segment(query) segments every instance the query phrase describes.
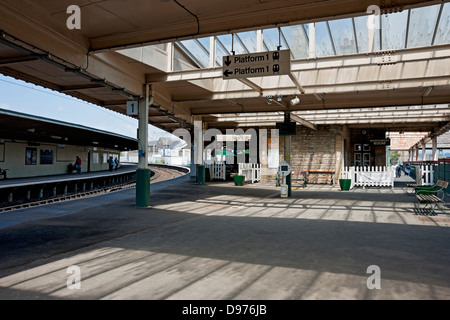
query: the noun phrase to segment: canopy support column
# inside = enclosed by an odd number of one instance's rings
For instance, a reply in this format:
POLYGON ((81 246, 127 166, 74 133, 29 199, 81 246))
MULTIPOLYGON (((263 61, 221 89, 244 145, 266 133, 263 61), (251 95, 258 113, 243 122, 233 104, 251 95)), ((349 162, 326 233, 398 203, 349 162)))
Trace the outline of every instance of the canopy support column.
POLYGON ((145 84, 145 97, 139 100, 139 109, 138 136, 139 154, 138 167, 136 175, 136 207, 141 207, 145 208, 150 206, 150 181, 151 171, 148 167, 148 128, 149 106, 150 102, 149 95, 149 84, 145 84))

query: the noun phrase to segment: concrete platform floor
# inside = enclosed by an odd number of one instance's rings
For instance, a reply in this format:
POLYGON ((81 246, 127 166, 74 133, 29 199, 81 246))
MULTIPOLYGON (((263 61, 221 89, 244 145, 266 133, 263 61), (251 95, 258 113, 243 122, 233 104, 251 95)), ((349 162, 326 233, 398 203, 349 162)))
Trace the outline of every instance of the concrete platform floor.
POLYGON ((353 299, 450 299, 450 219, 442 214, 430 218, 414 215, 413 196, 407 194, 405 188, 359 189, 341 192, 338 187, 323 186, 294 189, 292 198, 280 198, 280 190, 271 184, 256 184, 239 187, 227 182, 200 185, 181 179, 178 184, 167 184, 151 189, 152 208, 135 208, 134 189, 127 190, 90 198, 0 214, 0 299, 177 299, 182 300, 269 299, 353 299), (80 272, 80 289, 69 289, 66 283, 72 284, 68 267, 76 264, 80 272), (367 268, 374 265, 379 267, 381 289, 369 289, 367 283, 374 283, 372 271, 367 268))

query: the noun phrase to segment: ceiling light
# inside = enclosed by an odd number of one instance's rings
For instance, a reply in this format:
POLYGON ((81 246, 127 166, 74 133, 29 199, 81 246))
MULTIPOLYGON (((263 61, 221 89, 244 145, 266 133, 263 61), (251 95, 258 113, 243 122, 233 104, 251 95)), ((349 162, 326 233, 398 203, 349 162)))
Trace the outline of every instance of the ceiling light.
POLYGON ((294 106, 299 104, 300 103, 300 99, 296 96, 295 98, 290 101, 291 106, 294 106))

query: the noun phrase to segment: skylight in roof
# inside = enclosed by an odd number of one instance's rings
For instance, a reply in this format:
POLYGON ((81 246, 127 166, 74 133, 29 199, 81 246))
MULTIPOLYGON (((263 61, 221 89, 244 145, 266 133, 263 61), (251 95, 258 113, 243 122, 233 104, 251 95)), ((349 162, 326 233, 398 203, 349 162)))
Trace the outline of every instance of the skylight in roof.
POLYGON ((303 59, 308 57, 309 44, 308 33, 308 29, 309 31, 308 25, 295 25, 293 26, 281 27, 281 31, 283 36, 286 41, 286 47, 289 46, 293 59, 303 59))
POLYGON ((335 49, 337 55, 353 54, 357 53, 355 34, 353 26, 353 21, 350 17, 346 19, 335 20, 329 21, 329 25, 335 49))
POLYGON ((207 68, 209 65, 209 38, 203 38, 201 39, 186 40, 177 42, 178 45, 189 57, 199 68, 207 68))
POLYGON ((404 11, 386 15, 381 15, 381 33, 382 35, 381 50, 391 50, 404 48, 407 28, 406 27, 407 25, 408 11, 404 11))
POLYGON ((323 57, 336 55, 335 49, 330 36, 329 29, 327 22, 319 22, 315 24, 315 25, 316 55, 318 57, 323 57))
POLYGON ((434 44, 437 45, 445 44, 449 44, 450 42, 450 3, 447 3, 443 4, 443 9, 440 17, 439 24, 437 30, 434 44))
POLYGON ((411 9, 409 13, 409 26, 407 44, 407 48, 421 47, 428 46, 432 44, 432 40, 436 25, 440 9, 440 6, 430 6, 427 7, 411 9))
MULTIPOLYGON (((450 3, 443 3, 403 11, 390 14, 384 14, 375 17, 377 21, 377 27, 373 35, 373 51, 388 50, 396 50, 446 44, 450 44, 450 3)), ((372 48, 369 44, 369 32, 367 24, 368 16, 364 15, 358 17, 338 19, 318 22, 315 23, 315 57, 322 57, 362 53, 367 53, 372 48)), ((291 59, 304 59, 309 57, 310 31, 309 24, 300 24, 266 29, 262 30, 262 51, 276 51, 281 44, 281 49, 291 49, 291 59)), ((257 52, 257 31, 247 31, 238 33, 233 36, 229 34, 215 37, 216 41, 216 66, 221 66, 223 55, 240 54, 257 52)), ((181 41, 180 46, 192 60, 197 68, 209 68, 210 37, 200 39, 181 41)))

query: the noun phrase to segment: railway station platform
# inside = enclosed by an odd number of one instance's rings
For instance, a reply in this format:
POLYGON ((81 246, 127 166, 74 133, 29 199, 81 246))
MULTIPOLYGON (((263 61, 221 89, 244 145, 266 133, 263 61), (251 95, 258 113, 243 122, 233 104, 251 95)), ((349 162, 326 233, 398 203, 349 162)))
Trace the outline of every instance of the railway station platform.
POLYGON ((47 183, 51 183, 60 182, 70 181, 82 179, 90 179, 95 178, 108 177, 120 174, 135 172, 137 168, 137 165, 131 164, 122 164, 117 170, 109 171, 85 172, 78 174, 74 173, 61 175, 43 176, 22 178, 6 179, 0 180, 0 189, 8 188, 13 187, 18 187, 26 185, 39 185, 47 183))
POLYGON ((0 213, 0 299, 67 299, 232 300, 270 300, 347 299, 352 300, 381 299, 446 300, 450 298, 450 261, 449 251, 450 219, 441 214, 431 217, 415 215, 413 198, 404 187, 354 189, 346 192, 326 184, 293 190, 291 198, 280 198, 280 189, 273 184, 258 183, 239 186, 227 182, 198 185, 185 176, 175 180, 151 184, 151 208, 135 208, 135 189, 128 189, 94 197, 10 212, 0 213), (78 266, 80 289, 69 288, 70 266, 78 266), (373 265, 379 268, 379 288, 373 287, 373 265))
POLYGON ((54 202, 64 200, 71 197, 80 197, 87 193, 97 193, 110 187, 124 185, 135 181, 137 165, 133 164, 123 164, 116 170, 112 170, 89 172, 83 172, 79 174, 74 173, 59 175, 42 176, 22 178, 4 179, 0 180, 0 212, 16 208, 18 206, 28 206, 50 202, 54 202))

